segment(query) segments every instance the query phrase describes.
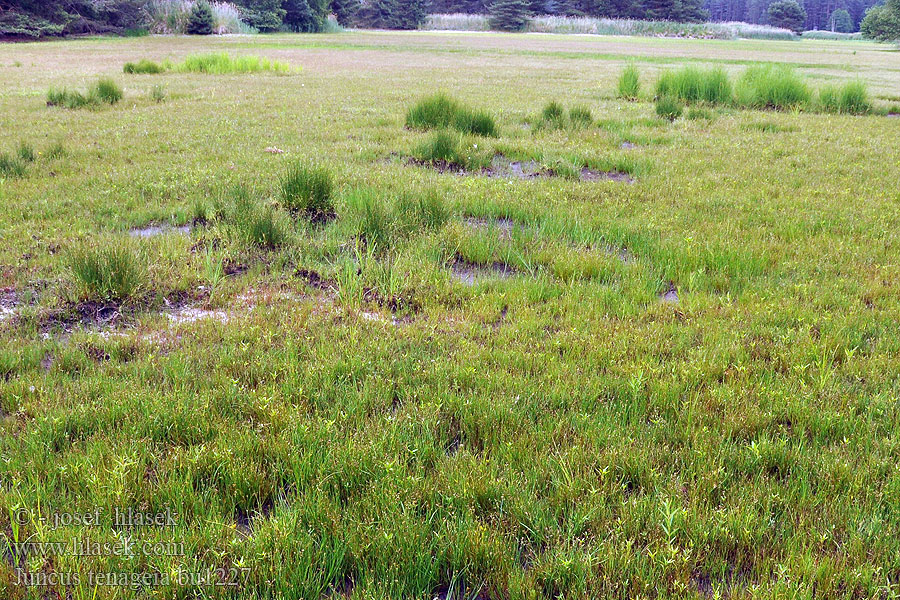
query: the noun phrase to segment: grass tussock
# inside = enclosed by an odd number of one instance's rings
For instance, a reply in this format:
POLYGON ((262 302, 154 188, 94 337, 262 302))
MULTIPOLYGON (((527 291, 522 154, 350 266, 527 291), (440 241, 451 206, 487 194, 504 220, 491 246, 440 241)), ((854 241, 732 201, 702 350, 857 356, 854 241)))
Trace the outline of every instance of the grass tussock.
POLYGON ((284 215, 271 206, 264 205, 253 199, 249 191, 244 186, 239 186, 232 191, 224 212, 228 227, 237 241, 254 247, 266 249, 275 249, 285 244, 288 238, 289 228, 284 215))
POLYGON ((268 72, 279 74, 290 74, 296 72, 298 69, 285 62, 252 55, 244 55, 233 57, 225 52, 194 55, 188 56, 183 62, 172 67, 175 71, 185 73, 198 73, 219 75, 226 74, 246 74, 268 72))
POLYGON ((852 81, 839 86, 835 85, 825 85, 818 91, 817 107, 820 111, 828 113, 861 115, 870 113, 873 108, 866 85, 860 81, 852 81))
POLYGON ((618 97, 627 100, 632 101, 637 100, 640 96, 640 72, 636 65, 632 63, 626 66, 619 78, 617 87, 618 97))
POLYGON ((7 153, 0 153, 0 177, 12 179, 16 179, 24 177, 26 173, 26 166, 23 160, 17 156, 14 156, 7 153))
POLYGON ((159 63, 146 59, 142 59, 135 63, 133 62, 124 63, 123 72, 127 74, 158 74, 163 73, 172 69, 172 64, 168 61, 164 61, 163 63, 159 63))
POLYGON ((118 241, 104 246, 85 246, 73 252, 69 259, 69 268, 79 288, 80 297, 85 300, 101 302, 123 302, 133 299, 145 288, 147 281, 147 273, 142 257, 133 245, 124 241, 118 241))
POLYGON ((16 153, 18 158, 22 161, 26 163, 30 163, 36 161, 36 153, 33 147, 28 143, 23 141, 18 144, 16 153))
POLYGON ((498 136, 498 129, 492 116, 482 111, 476 111, 464 106, 457 101, 444 94, 438 94, 424 98, 408 109, 406 117, 406 126, 411 129, 425 130, 443 128, 452 128, 462 133, 481 136, 494 137, 498 136))
POLYGON ((726 72, 720 68, 704 70, 690 65, 679 70, 664 72, 657 81, 656 90, 656 97, 661 98, 667 96, 674 98, 685 104, 704 103, 712 105, 730 104, 732 97, 732 84, 726 72))
POLYGON ((536 129, 576 129, 590 126, 594 123, 594 119, 590 109, 584 106, 577 106, 570 108, 567 112, 562 104, 554 100, 547 103, 535 122, 536 129))
POLYGON ((674 121, 682 115, 684 108, 680 101, 671 96, 662 96, 656 100, 655 107, 656 114, 660 117, 670 121, 674 121))
POLYGON ((149 92, 149 97, 151 101, 157 103, 161 103, 165 101, 167 97, 167 95, 165 87, 161 85, 154 85, 149 92))
POLYGON ((803 79, 792 69, 786 66, 766 65, 755 65, 746 69, 736 83, 734 91, 735 102, 738 106, 746 108, 783 110, 796 109, 809 105, 812 95, 809 87, 803 79))
POLYGON ((299 163, 294 165, 282 179, 280 185, 280 201, 282 206, 295 215, 300 215, 313 222, 324 222, 334 217, 333 186, 332 174, 326 169, 319 167, 308 167, 299 163))
POLYGON ((124 96, 124 92, 114 80, 105 77, 100 79, 84 93, 77 91, 71 91, 66 88, 51 88, 47 94, 47 105, 53 107, 62 107, 70 109, 89 108, 97 108, 104 104, 113 105, 119 102, 124 96))

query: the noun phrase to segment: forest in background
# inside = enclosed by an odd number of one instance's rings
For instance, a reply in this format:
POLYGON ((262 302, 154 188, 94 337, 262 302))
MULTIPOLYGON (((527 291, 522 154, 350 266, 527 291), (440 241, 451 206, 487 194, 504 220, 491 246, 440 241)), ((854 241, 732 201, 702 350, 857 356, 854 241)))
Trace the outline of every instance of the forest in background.
MULTIPOLYGON (((8 38, 34 38, 46 36, 88 34, 186 33, 188 19, 199 17, 192 14, 199 6, 204 8, 201 19, 209 20, 212 12, 211 33, 291 31, 312 32, 328 30, 330 14, 344 27, 416 29, 429 13, 491 14, 499 29, 520 30, 529 15, 581 16, 693 23, 707 21, 736 21, 782 27, 796 31, 815 30, 858 32, 867 10, 880 3, 876 0, 763 0, 235 0, 231 3, 187 0, 0 0, 0 36, 8 38)), ((900 1, 888 0, 887 6, 878 6, 870 19, 877 30, 871 37, 878 39, 896 39, 900 34, 900 1)), ((863 26, 864 33, 873 28, 863 26)))

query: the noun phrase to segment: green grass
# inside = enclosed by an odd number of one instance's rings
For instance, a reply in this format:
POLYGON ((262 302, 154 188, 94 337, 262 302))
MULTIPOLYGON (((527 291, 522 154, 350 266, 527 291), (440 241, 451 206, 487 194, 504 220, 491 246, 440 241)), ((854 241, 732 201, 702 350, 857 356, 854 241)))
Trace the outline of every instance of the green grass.
POLYGON ((783 66, 763 65, 749 67, 742 73, 735 86, 735 100, 738 105, 747 108, 786 110, 808 106, 812 96, 809 87, 793 69, 783 66))
POLYGON ((229 74, 245 74, 265 72, 271 72, 284 75, 296 72, 298 69, 283 61, 269 59, 253 55, 245 55, 233 56, 224 52, 189 55, 184 61, 173 66, 174 71, 185 73, 197 73, 218 75, 229 74))
POLYGON ((655 105, 655 111, 657 115, 667 120, 672 121, 676 119, 682 115, 684 108, 680 101, 675 97, 667 95, 657 98, 655 105))
POLYGON ((831 113, 856 114, 866 114, 872 111, 873 107, 865 84, 860 81, 852 81, 839 86, 835 85, 825 85, 818 90, 817 107, 820 111, 831 113))
POLYGON ((451 127, 462 133, 476 135, 494 137, 498 135, 496 125, 493 118, 488 114, 482 111, 476 111, 462 105, 445 94, 440 93, 419 100, 416 104, 408 109, 406 117, 406 124, 407 128, 424 130, 451 127))
POLYGON ((640 80, 640 73, 639 68, 633 63, 629 63, 622 72, 617 85, 618 97, 628 100, 637 100, 640 96, 641 89, 640 80))
POLYGON ((900 90, 895 52, 869 42, 716 40, 544 35, 349 31, 342 34, 71 39, 3 46, 0 150, 15 162, 23 140, 37 155, 22 178, 0 175, 0 598, 275 600, 297 598, 404 599, 775 598, 893 598, 900 553, 896 459, 900 388, 897 121, 880 115, 900 90), (688 65, 725 69, 735 84, 751 63, 785 64, 809 85, 811 103, 796 110, 756 111, 695 102, 674 122, 656 116, 654 103, 614 98, 622 68, 633 61, 640 66, 645 101, 661 73, 688 65), (304 76, 115 75, 127 94, 114 109, 73 111, 44 109, 42 92, 53 86, 81 90, 130 61, 211 53, 254 53, 305 67, 304 76), (429 131, 404 128, 408 106, 439 89, 494 117, 497 138, 460 133, 450 125, 429 131), (330 172, 335 218, 312 227, 281 203, 281 181, 296 163, 330 172), (194 573, 234 566, 239 587, 89 585, 89 573, 194 573), (140 556, 15 556, 17 541, 116 543, 126 534, 140 556), (854 117, 817 110, 818 89, 865 81, 873 111, 854 117), (113 507, 176 512, 176 527, 115 528, 108 517, 113 507), (465 172, 423 166, 408 156, 444 131, 465 172), (569 123, 573 107, 589 108, 594 124, 556 129, 536 127, 542 107, 553 98, 569 123), (26 589, 16 581, 23 568, 29 575, 77 574, 83 583, 26 589), (38 516, 92 511, 104 508, 98 526, 52 526, 38 516), (140 543, 185 543, 169 556, 143 556, 140 543), (165 83, 172 99, 160 105, 147 96, 154 83, 165 83), (73 273, 72 255, 87 251, 84 281, 73 273), (120 244, 128 249, 122 261, 97 259, 120 244), (496 176, 492 162, 514 168, 520 176, 496 176), (150 224, 159 235, 131 237, 150 224), (49 153, 58 139, 68 152, 49 153))
POLYGON ((146 59, 142 59, 137 62, 128 62, 123 67, 123 72, 127 74, 159 74, 170 70, 173 66, 169 63, 159 63, 146 59))
POLYGON ((656 97, 660 98, 668 96, 687 104, 703 102, 712 105, 730 104, 732 97, 732 84, 728 75, 722 68, 703 70, 692 66, 688 66, 676 71, 666 71, 659 78, 656 87, 656 97))
POLYGON ((26 172, 26 167, 25 163, 20 157, 11 155, 7 153, 0 153, 0 176, 7 178, 20 178, 25 176, 26 172))
POLYGON ((47 105, 53 107, 64 107, 69 109, 96 108, 104 104, 113 105, 117 103, 123 98, 124 94, 120 86, 113 79, 106 77, 101 77, 98 81, 88 88, 87 92, 71 91, 65 88, 51 87, 47 94, 47 105))
POLYGON ((333 187, 332 175, 327 169, 311 167, 298 163, 291 167, 287 174, 281 179, 281 188, 280 201, 283 207, 292 212, 299 214, 314 222, 322 222, 334 216, 333 187))
POLYGON ((274 249, 283 245, 289 237, 289 227, 284 216, 271 206, 265 205, 253 197, 252 192, 243 186, 238 186, 231 191, 224 213, 233 238, 239 242, 248 246, 263 249, 274 249))
POLYGON ((69 268, 75 281, 79 296, 83 299, 96 302, 124 302, 135 298, 147 286, 147 276, 145 267, 142 263, 142 258, 132 244, 115 241, 101 246, 90 245, 74 250, 69 258, 69 268))

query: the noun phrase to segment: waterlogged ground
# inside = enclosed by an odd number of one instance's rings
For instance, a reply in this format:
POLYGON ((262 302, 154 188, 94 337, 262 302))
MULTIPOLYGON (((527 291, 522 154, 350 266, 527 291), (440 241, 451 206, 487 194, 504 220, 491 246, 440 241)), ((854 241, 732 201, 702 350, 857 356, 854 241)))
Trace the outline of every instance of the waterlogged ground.
POLYGON ((862 78, 879 105, 899 101, 900 61, 891 47, 843 42, 727 42, 541 35, 350 33, 341 35, 89 40, 0 46, 0 152, 13 152, 23 140, 39 153, 22 177, 0 180, 0 592, 3 598, 582 598, 615 597, 891 598, 900 587, 900 408, 900 119, 710 110, 707 118, 659 121, 650 102, 626 103, 613 98, 618 72, 632 58, 641 69, 646 91, 659 71, 686 63, 721 65, 734 75, 758 60, 792 64, 815 85, 862 78), (263 207, 277 204, 279 178, 297 159, 325 165, 336 177, 336 219, 314 226, 280 215, 287 236, 277 248, 253 248, 208 214, 240 182, 263 207), (405 108, 420 96, 440 90, 496 117, 501 137, 480 141, 502 158, 490 173, 445 173, 406 160, 428 134, 404 129, 405 108), (125 304, 84 297, 70 269, 74 250, 85 245, 129 244, 146 269, 145 285, 125 304), (296 75, 122 75, 125 61, 173 59, 208 50, 256 54, 303 67, 296 75), (83 89, 101 75, 113 76, 126 91, 122 103, 95 111, 47 108, 44 95, 51 85, 83 89), (378 245, 362 244, 347 200, 359 186, 384 209, 378 245), (550 177, 532 156, 630 167, 628 177, 550 177), (576 129, 535 129, 534 118, 549 100, 590 109, 596 123, 576 129), (438 198, 439 217, 407 228, 389 217, 421 197, 438 198), (175 514, 174 523, 128 526, 111 519, 115 509, 175 514), (167 99, 159 104, 148 94, 161 83, 167 99), (108 545, 81 552, 84 541, 108 545))

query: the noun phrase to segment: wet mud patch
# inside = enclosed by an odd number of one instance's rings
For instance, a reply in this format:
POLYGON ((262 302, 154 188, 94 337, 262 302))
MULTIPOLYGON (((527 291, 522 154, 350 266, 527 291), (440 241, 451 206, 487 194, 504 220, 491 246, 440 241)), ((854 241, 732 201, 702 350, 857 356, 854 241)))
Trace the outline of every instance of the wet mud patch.
POLYGON ((18 294, 11 288, 0 290, 0 323, 10 320, 16 315, 20 302, 18 294))
POLYGON ((194 306, 186 306, 168 310, 163 313, 173 324, 179 324, 194 323, 199 321, 212 320, 225 324, 230 320, 230 316, 226 311, 217 309, 212 310, 194 306))
POLYGON ((603 171, 593 170, 586 167, 581 168, 581 181, 600 181, 605 180, 628 183, 634 183, 635 179, 626 173, 615 171, 603 171))
POLYGON ((136 238, 150 238, 173 233, 184 235, 189 235, 192 229, 191 225, 174 226, 167 224, 149 224, 143 227, 133 228, 129 230, 129 236, 136 238))
POLYGON ((334 284, 330 281, 320 276, 320 274, 313 270, 305 269, 301 268, 296 270, 296 274, 308 287, 319 290, 330 290, 335 288, 334 284))
POLYGON ((231 258, 226 258, 223 262, 223 272, 226 276, 235 277, 241 275, 249 270, 249 265, 242 263, 231 258))
POLYGON ((519 161, 511 160, 502 154, 496 154, 491 161, 491 166, 483 170, 482 173, 490 177, 512 179, 531 179, 543 177, 553 177, 555 174, 552 170, 548 169, 535 160, 519 161))
POLYGON ((516 226, 515 222, 511 219, 504 217, 497 218, 475 217, 464 217, 463 222, 465 226, 471 229, 479 231, 485 231, 494 228, 499 230, 502 239, 511 239, 512 233, 516 226))
POLYGON ((42 330, 46 331, 50 329, 58 327, 69 333, 75 326, 80 325, 84 327, 96 329, 107 329, 112 328, 122 323, 130 313, 123 313, 122 307, 114 302, 83 301, 73 305, 50 312, 42 319, 42 330))
POLYGON ((676 304, 679 302, 679 298, 676 287, 673 282, 669 282, 668 288, 663 292, 659 296, 660 302, 668 304, 676 304))
POLYGON ((509 279, 519 273, 511 266, 502 262, 496 261, 488 265, 483 265, 471 262, 457 256, 450 265, 450 270, 452 278, 468 286, 473 286, 479 282, 493 280, 502 280, 509 279))
POLYGON ((261 520, 265 520, 269 518, 274 510, 274 503, 270 500, 268 500, 260 506, 258 510, 247 511, 239 508, 234 516, 235 530, 245 538, 251 538, 259 526, 261 520))

